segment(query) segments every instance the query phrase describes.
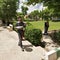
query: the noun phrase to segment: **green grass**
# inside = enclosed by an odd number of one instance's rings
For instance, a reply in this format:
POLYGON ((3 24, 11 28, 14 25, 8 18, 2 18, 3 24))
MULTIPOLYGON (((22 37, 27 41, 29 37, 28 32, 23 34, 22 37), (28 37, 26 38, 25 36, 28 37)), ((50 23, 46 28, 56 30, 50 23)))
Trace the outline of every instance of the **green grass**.
MULTIPOLYGON (((28 25, 28 28, 33 28, 41 29, 43 32, 44 28, 44 21, 31 21, 33 22, 27 22, 32 24, 29 25, 31 26, 29 27, 28 25)), ((60 28, 60 22, 55 22, 49 21, 49 31, 52 30, 59 30, 60 28)), ((14 23, 15 26, 16 22, 16 20, 14 23)))
MULTIPOLYGON (((38 28, 39 29, 44 30, 44 21, 32 21, 34 22, 30 22, 34 28, 38 28)), ((60 22, 55 22, 49 21, 49 30, 59 30, 60 28, 60 22)))

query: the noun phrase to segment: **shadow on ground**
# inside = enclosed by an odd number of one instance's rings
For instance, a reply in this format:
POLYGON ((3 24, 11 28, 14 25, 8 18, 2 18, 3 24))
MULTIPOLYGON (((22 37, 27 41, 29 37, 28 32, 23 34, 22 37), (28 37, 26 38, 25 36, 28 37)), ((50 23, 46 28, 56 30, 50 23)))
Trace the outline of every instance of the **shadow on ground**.
POLYGON ((32 47, 34 46, 32 45, 24 45, 24 49, 28 52, 32 52, 33 51, 32 47))

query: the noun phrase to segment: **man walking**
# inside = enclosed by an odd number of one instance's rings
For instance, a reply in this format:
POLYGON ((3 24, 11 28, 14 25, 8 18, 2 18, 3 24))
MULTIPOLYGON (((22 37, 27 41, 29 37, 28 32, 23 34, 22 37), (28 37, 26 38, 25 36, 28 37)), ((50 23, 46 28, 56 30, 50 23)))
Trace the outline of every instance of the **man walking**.
POLYGON ((22 43, 22 41, 24 37, 24 29, 26 25, 23 21, 21 17, 20 16, 17 18, 18 22, 17 20, 16 26, 19 38, 18 47, 19 45, 22 49, 22 51, 24 51, 22 43))

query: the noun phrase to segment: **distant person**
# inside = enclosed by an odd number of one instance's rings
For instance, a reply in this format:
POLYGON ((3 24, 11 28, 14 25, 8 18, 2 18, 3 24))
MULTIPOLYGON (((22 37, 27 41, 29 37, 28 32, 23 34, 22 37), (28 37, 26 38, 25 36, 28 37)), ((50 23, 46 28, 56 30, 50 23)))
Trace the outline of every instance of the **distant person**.
POLYGON ((7 22, 7 26, 9 26, 10 22, 8 20, 7 22))
POLYGON ((24 29, 26 26, 26 25, 23 21, 21 17, 20 16, 16 19, 18 20, 16 24, 18 34, 19 38, 19 40, 18 45, 21 46, 22 50, 23 51, 24 51, 22 43, 22 41, 24 37, 24 29))
POLYGON ((45 28, 44 33, 44 35, 48 35, 48 31, 49 25, 49 21, 46 21, 44 25, 44 30, 45 28))
POLYGON ((2 26, 2 20, 0 20, 0 26, 2 26))
POLYGON ((2 20, 3 26, 7 25, 6 24, 6 21, 4 20, 2 20))

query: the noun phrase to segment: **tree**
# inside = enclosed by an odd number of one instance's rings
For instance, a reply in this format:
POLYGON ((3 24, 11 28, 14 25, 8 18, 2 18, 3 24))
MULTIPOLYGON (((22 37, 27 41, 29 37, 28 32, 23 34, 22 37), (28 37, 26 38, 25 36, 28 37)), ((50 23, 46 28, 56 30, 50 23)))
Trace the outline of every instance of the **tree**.
POLYGON ((1 19, 8 23, 9 26, 9 22, 11 22, 14 17, 15 19, 16 15, 17 5, 18 0, 2 0, 2 3, 1 0, 0 1, 1 3, 0 2, 1 8, 0 6, 1 12, 0 14, 1 16, 0 15, 1 19))
POLYGON ((27 0, 27 4, 29 5, 33 4, 34 5, 37 3, 41 3, 43 1, 41 0, 27 0))
POLYGON ((38 20, 40 19, 40 12, 37 10, 35 10, 29 14, 29 18, 31 19, 38 20))
POLYGON ((49 9, 54 9, 54 14, 60 16, 60 0, 28 0, 28 3, 26 4, 31 4, 35 5, 37 3, 43 3, 45 5, 43 6, 48 6, 49 9))
POLYGON ((47 20, 47 19, 51 18, 51 17, 53 14, 53 9, 49 9, 47 8, 41 11, 41 12, 43 19, 47 20))
POLYGON ((21 7, 23 15, 27 15, 27 12, 28 8, 23 6, 21 7))
POLYGON ((17 16, 23 16, 23 13, 21 12, 17 12, 17 16))

